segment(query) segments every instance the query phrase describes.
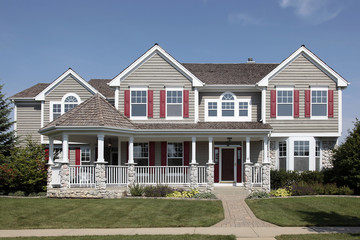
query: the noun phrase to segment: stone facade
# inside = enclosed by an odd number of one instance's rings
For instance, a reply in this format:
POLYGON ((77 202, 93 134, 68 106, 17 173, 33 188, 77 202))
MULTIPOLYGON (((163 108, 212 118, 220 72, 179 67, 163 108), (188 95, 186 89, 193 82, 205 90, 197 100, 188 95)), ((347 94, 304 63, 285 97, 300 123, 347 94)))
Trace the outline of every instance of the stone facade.
POLYGON ((60 173, 60 188, 65 189, 67 189, 69 186, 69 179, 70 175, 69 168, 69 163, 63 163, 61 164, 60 173))
POLYGON ((134 185, 136 182, 136 178, 135 163, 127 163, 128 167, 128 186, 134 185))
POLYGON ((49 189, 53 188, 52 183, 52 165, 48 165, 47 174, 47 189, 49 189))
POLYGON ((212 192, 214 189, 214 167, 215 163, 207 163, 207 167, 206 171, 207 177, 207 184, 206 191, 208 192, 212 192))
POLYGON ((190 163, 190 188, 197 188, 198 186, 198 165, 197 163, 193 164, 195 163, 190 163))
POLYGON ((106 188, 106 178, 105 167, 105 163, 99 162, 96 163, 95 172, 95 188, 101 190, 105 190, 106 188))
POLYGON ((276 142, 274 141, 270 141, 269 156, 268 154, 270 162, 270 167, 272 170, 276 170, 277 168, 277 153, 276 142))
POLYGON ((253 163, 249 162, 251 163, 244 163, 244 168, 245 166, 244 172, 245 176, 244 181, 244 185, 246 189, 251 189, 252 173, 252 169, 253 163))
POLYGON ((332 149, 336 146, 336 142, 334 141, 323 141, 322 144, 322 150, 321 154, 322 158, 322 167, 325 168, 329 168, 333 167, 332 162, 332 154, 333 156, 332 149))
POLYGON ((126 192, 126 188, 122 188, 115 190, 100 190, 92 188, 74 188, 62 189, 56 188, 58 189, 52 188, 54 189, 48 189, 47 194, 48 197, 53 198, 122 198, 126 192))
POLYGON ((261 187, 263 191, 270 192, 270 177, 271 164, 269 163, 263 163, 262 168, 262 185, 261 187))

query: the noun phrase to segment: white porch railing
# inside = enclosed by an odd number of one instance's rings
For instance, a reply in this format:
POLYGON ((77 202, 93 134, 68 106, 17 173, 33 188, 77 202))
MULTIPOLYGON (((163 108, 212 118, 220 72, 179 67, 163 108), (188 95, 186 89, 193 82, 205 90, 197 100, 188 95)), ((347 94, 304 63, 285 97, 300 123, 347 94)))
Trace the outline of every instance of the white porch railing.
POLYGON ((207 183, 207 167, 205 166, 198 166, 198 184, 201 185, 206 185, 207 183))
POLYGON ((75 166, 71 165, 70 167, 69 165, 69 182, 70 182, 69 186, 72 187, 95 187, 95 167, 94 165, 80 166, 75 166))
POLYGON ((138 166, 135 167, 136 175, 136 183, 143 184, 189 184, 189 180, 190 168, 187 166, 146 166, 144 167, 138 166))
POLYGON ((109 185, 126 185, 128 180, 128 176, 127 173, 128 167, 126 166, 121 166, 109 165, 107 166, 106 167, 106 184, 109 185))
POLYGON ((252 182, 250 182, 254 185, 261 185, 262 183, 262 166, 258 165, 254 166, 252 166, 252 182))

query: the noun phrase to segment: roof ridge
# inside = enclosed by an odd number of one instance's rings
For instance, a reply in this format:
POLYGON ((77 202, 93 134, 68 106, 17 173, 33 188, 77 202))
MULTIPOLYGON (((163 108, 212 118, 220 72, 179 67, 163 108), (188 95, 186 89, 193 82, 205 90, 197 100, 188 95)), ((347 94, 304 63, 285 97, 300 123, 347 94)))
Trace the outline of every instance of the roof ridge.
POLYGON ((96 108, 98 109, 99 115, 100 125, 104 126, 105 124, 103 111, 103 107, 102 109, 100 105, 101 98, 100 100, 100 95, 98 94, 95 95, 96 103, 96 108))

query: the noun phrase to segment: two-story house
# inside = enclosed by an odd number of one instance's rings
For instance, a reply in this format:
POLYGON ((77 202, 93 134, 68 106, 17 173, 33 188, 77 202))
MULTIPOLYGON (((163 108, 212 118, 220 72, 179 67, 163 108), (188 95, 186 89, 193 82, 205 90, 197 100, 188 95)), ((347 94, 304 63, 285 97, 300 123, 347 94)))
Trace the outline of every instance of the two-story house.
POLYGON ((15 107, 16 132, 21 139, 27 135, 47 146, 49 158, 48 196, 118 197, 124 189, 118 186, 128 186, 135 183, 178 185, 194 187, 205 187, 210 190, 216 185, 228 185, 243 186, 247 188, 259 187, 270 190, 270 168, 292 170, 319 170, 330 165, 330 149, 334 147, 341 134, 342 124, 342 91, 350 84, 303 45, 279 64, 259 64, 249 59, 248 63, 230 64, 203 64, 181 63, 156 44, 112 79, 93 79, 88 82, 70 68, 51 83, 40 83, 13 96, 15 107))

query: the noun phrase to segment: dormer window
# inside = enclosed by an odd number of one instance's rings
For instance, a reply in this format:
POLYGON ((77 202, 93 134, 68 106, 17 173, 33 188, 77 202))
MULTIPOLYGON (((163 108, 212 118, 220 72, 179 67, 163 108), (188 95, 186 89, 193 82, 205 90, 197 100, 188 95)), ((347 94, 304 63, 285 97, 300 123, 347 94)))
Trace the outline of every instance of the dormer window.
POLYGON ((66 98, 64 102, 64 112, 67 112, 73 108, 78 105, 78 101, 76 97, 71 95, 71 96, 66 97, 66 98))
POLYGON ((76 94, 74 93, 70 93, 63 96, 61 102, 55 102, 51 101, 50 104, 50 121, 52 121, 59 117, 63 114, 69 111, 81 103, 80 97, 76 94))

